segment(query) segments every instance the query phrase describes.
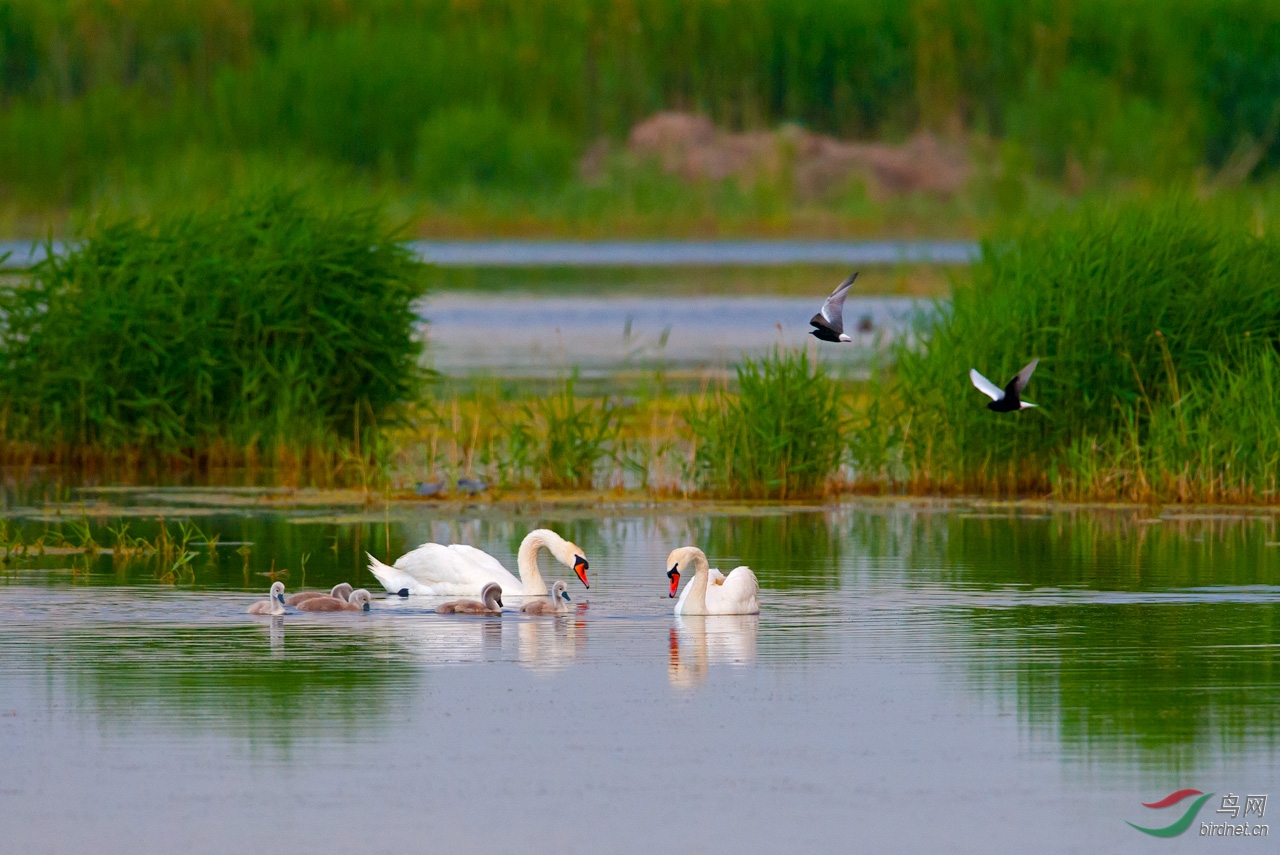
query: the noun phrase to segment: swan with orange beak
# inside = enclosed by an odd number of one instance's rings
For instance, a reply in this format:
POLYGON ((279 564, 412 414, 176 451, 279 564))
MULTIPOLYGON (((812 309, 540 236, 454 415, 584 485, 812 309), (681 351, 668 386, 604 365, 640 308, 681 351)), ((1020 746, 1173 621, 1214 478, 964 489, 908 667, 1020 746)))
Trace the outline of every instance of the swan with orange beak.
POLYGON ((686 575, 693 566, 693 577, 675 606, 674 613, 680 615, 711 615, 756 614, 760 611, 758 600, 759 585, 755 574, 749 567, 739 566, 725 576, 709 567, 705 554, 698 547, 687 546, 671 551, 666 563, 671 568, 666 572, 670 582, 669 597, 675 598, 683 571, 686 575), (713 574, 718 578, 713 581, 713 574))
POLYGON ((427 543, 397 559, 393 565, 385 565, 369 554, 369 569, 390 593, 406 596, 418 595, 437 596, 478 596, 486 584, 493 582, 500 586, 505 597, 547 597, 548 589, 538 567, 538 553, 545 548, 561 564, 572 569, 584 586, 589 588, 587 573, 589 565, 581 548, 548 529, 536 529, 524 537, 517 554, 518 579, 491 555, 470 545, 427 543))

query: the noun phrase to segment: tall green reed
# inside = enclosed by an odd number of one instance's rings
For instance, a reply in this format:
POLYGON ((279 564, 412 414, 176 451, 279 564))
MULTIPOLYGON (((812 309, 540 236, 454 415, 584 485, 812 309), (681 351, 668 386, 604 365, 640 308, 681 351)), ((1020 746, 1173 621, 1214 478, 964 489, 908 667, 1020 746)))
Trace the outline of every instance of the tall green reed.
POLYGON ((322 209, 289 192, 267 189, 199 212, 96 224, 72 253, 42 263, 25 278, 0 291, 0 406, 4 440, 80 454, 136 449, 167 454, 203 453, 218 447, 272 454, 279 448, 327 447, 354 437, 362 420, 367 432, 418 391, 420 350, 411 303, 424 287, 417 263, 383 226, 377 211, 350 208, 322 209))
POLYGON ((1216 372, 1241 370, 1232 360, 1245 340, 1272 342, 1280 333, 1280 241, 1249 235, 1234 218, 1184 200, 1144 205, 1089 207, 984 243, 984 259, 974 270, 972 283, 957 288, 950 306, 942 306, 918 328, 919 343, 899 344, 893 391, 899 410, 881 413, 879 430, 895 431, 902 464, 919 484, 987 489, 1045 489, 1068 448, 1083 437, 1107 437, 1127 430, 1144 445, 1156 411, 1180 401, 1187 383, 1200 383, 1216 372), (966 376, 972 366, 1001 385, 1034 356, 1042 361, 1025 395, 1041 408, 1009 415, 991 413, 966 376))
POLYGON ((821 493, 840 465, 844 445, 838 385, 805 350, 777 350, 760 360, 748 358, 737 368, 737 391, 721 386, 693 404, 683 413, 694 443, 691 475, 699 490, 715 495, 758 498, 800 498, 821 493))
POLYGON ((536 396, 523 402, 518 416, 511 421, 498 442, 494 463, 501 480, 517 484, 526 479, 543 489, 591 489, 601 468, 616 461, 621 425, 621 414, 618 406, 608 399, 579 398, 575 393, 576 377, 569 376, 559 388, 543 396, 536 396))
POLYGON ((1211 356, 1204 372, 1176 383, 1177 397, 1153 404, 1146 399, 1121 410, 1119 428, 1104 436, 1083 435, 1071 444, 1055 482, 1056 491, 1073 498, 1098 497, 1138 500, 1169 499, 1184 501, 1275 501, 1280 495, 1280 356, 1271 342, 1251 342, 1211 356))

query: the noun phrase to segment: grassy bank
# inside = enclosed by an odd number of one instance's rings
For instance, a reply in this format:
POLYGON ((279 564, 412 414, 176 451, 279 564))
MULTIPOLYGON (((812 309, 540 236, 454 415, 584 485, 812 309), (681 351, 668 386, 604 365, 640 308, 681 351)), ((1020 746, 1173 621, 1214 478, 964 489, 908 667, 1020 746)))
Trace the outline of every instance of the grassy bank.
POLYGON ((337 203, 326 208, 290 192, 269 191, 180 216, 100 222, 80 249, 9 282, 0 294, 0 427, 5 461, 113 468, 109 477, 241 467, 287 483, 343 484, 392 491, 430 484, 429 493, 449 494, 459 478, 480 479, 498 491, 639 490, 661 495, 796 499, 849 490, 1192 502, 1274 502, 1280 472, 1280 242, 1250 210, 1180 198, 1087 205, 995 234, 984 243, 983 260, 959 276, 951 300, 894 343, 871 381, 837 381, 806 352, 779 352, 740 364, 733 380, 688 394, 656 375, 619 397, 602 383, 586 394, 573 377, 548 391, 523 383, 423 384, 412 304, 426 280, 374 213, 337 203), (1041 364, 1026 394, 1039 408, 1015 414, 993 414, 965 375, 972 366, 1001 384, 1034 356, 1041 364))
POLYGON ((528 3, 511 1, 390 0, 345 5, 327 0, 82 3, 65 0, 7 0, 0 16, 0 230, 37 236, 81 206, 149 213, 175 199, 218 198, 264 174, 301 174, 337 193, 384 200, 424 233, 669 234, 979 232, 989 221, 1095 191, 1139 193, 1176 182, 1218 188, 1270 173, 1280 160, 1274 105, 1280 97, 1280 9, 1262 0, 1033 0, 735 0, 528 3), (818 198, 801 193, 786 169, 764 181, 682 180, 627 151, 624 141, 636 124, 662 109, 704 114, 724 129, 773 129, 788 123, 847 139, 899 142, 922 130, 956 141, 976 166, 973 184, 954 194, 878 193, 856 178, 832 183, 818 198))

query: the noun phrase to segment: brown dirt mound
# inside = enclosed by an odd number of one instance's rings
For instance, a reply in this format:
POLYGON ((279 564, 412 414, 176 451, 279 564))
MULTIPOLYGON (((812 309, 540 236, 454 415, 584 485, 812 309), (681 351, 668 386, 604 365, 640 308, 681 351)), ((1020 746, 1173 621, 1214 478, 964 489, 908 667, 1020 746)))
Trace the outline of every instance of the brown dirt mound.
POLYGON ((963 149, 924 132, 900 145, 849 142, 788 125, 777 130, 733 133, 718 130, 705 116, 663 111, 636 125, 629 135, 627 150, 637 157, 657 160, 665 172, 691 180, 720 180, 733 177, 746 182, 783 177, 788 171, 799 196, 811 199, 854 175, 861 175, 873 197, 924 193, 945 197, 960 190, 972 171, 963 149))

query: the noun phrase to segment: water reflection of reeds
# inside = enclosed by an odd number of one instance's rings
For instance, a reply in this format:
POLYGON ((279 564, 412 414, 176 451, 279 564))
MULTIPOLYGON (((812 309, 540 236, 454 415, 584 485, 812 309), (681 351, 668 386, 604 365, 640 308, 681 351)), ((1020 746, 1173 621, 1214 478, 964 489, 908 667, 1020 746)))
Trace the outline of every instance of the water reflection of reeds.
POLYGON ((1133 758, 1143 765, 1172 769, 1202 765, 1216 752, 1273 751, 1280 729, 1280 605, 1276 600, 1280 553, 1265 545, 1274 538, 1275 519, 1215 516, 1156 521, 1145 511, 1074 511, 1033 518, 925 514, 899 518, 869 517, 860 521, 871 538, 901 546, 908 574, 972 590, 1025 592, 1015 600, 982 608, 960 596, 963 620, 947 624, 962 629, 963 666, 980 689, 1015 696, 1019 714, 1033 732, 1059 741, 1071 751, 1133 758), (1098 597, 1071 596, 1098 591, 1098 597))
POLYGON ((388 719, 400 695, 417 685, 420 675, 376 654, 361 638, 311 627, 291 626, 277 619, 267 624, 250 626, 140 627, 109 625, 89 628, 46 625, 20 638, 0 637, 10 671, 19 671, 42 680, 74 708, 112 726, 224 732, 283 746, 328 735, 341 740, 388 719))

